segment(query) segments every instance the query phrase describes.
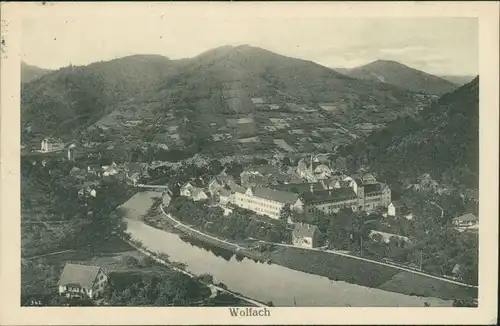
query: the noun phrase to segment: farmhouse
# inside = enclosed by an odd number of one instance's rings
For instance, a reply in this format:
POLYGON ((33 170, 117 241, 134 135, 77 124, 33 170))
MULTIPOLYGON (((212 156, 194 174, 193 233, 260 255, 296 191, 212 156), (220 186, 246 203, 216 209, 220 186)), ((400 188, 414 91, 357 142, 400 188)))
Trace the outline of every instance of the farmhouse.
POLYGON ((59 294, 71 298, 88 298, 93 299, 101 296, 108 282, 108 277, 104 271, 100 267, 96 266, 73 264, 66 263, 58 283, 59 294))

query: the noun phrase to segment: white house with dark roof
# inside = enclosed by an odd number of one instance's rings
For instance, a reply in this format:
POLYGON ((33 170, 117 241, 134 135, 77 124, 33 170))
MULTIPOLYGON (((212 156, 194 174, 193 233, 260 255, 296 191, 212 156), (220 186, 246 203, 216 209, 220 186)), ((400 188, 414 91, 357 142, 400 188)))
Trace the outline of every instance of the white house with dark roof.
POLYGON ((64 149, 64 144, 62 140, 58 138, 50 137, 46 137, 48 138, 44 138, 41 142, 41 147, 40 151, 43 152, 49 152, 56 151, 64 149))
POLYGON ((58 283, 58 290, 60 295, 63 295, 69 298, 88 298, 92 299, 100 297, 108 283, 109 277, 100 267, 87 265, 73 264, 67 263, 64 268, 58 283))
POLYGON ((250 210, 262 215, 265 215, 275 219, 279 219, 282 209, 286 204, 290 205, 290 209, 300 212, 303 212, 303 203, 297 194, 285 191, 281 191, 263 187, 247 188, 239 187, 234 194, 234 204, 242 208, 250 210))
POLYGON ((292 232, 292 245, 299 246, 307 248, 311 248, 316 247, 316 243, 318 231, 317 227, 313 225, 302 223, 294 223, 294 228, 292 232))
POLYGON ((387 210, 387 216, 394 217, 403 217, 409 220, 413 219, 413 216, 409 209, 402 202, 398 201, 393 201, 388 205, 387 210))
POLYGON ((180 191, 180 195, 186 197, 190 198, 194 201, 199 201, 206 200, 208 199, 208 195, 203 191, 203 189, 193 186, 192 184, 188 182, 181 187, 180 191))
POLYGON ((461 228, 470 228, 475 226, 479 224, 479 218, 473 214, 472 213, 468 213, 454 218, 453 219, 452 221, 455 226, 461 228))

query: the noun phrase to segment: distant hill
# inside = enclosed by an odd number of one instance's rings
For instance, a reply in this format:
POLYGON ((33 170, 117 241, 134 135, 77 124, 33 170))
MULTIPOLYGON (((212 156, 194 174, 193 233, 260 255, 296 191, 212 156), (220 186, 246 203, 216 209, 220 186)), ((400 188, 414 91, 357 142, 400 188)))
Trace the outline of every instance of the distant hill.
POLYGON ((439 77, 446 80, 459 86, 461 86, 473 80, 476 76, 477 75, 440 75, 439 77))
POLYGON ((434 180, 456 188, 478 190, 479 158, 479 77, 476 77, 473 81, 442 97, 426 109, 416 118, 407 117, 398 119, 388 124, 386 128, 373 133, 364 140, 342 150, 345 155, 353 155, 359 160, 370 165, 374 171, 378 171, 387 179, 395 180, 414 179, 425 173, 429 173, 434 180))
POLYGON ((27 83, 31 81, 35 80, 48 73, 53 71, 49 69, 45 69, 30 65, 24 62, 21 62, 21 82, 23 83, 27 83))
POLYGON ((366 65, 349 69, 337 69, 337 71, 353 78, 364 80, 376 81, 389 84, 406 89, 411 91, 429 94, 442 95, 455 89, 456 85, 449 81, 441 78, 412 68, 394 61, 382 60, 378 60, 366 65))
MULTIPOLYGON (((220 47, 205 52, 193 58, 173 60, 158 56, 133 56, 81 67, 65 67, 26 85, 22 91, 22 118, 24 126, 35 124, 42 133, 58 135, 79 134, 83 129, 93 125, 112 128, 114 137, 122 136, 130 141, 143 140, 147 132, 148 138, 162 143, 166 143, 167 126, 179 129, 173 135, 189 142, 195 138, 207 141, 216 133, 231 133, 234 139, 255 136, 261 134, 273 145, 273 137, 285 139, 288 133, 277 136, 273 131, 263 129, 265 125, 271 126, 279 122, 272 122, 268 118, 280 118, 282 113, 299 128, 313 129, 321 126, 337 133, 333 140, 357 137, 345 130, 337 130, 334 122, 346 126, 366 122, 385 123, 403 115, 414 114, 429 100, 426 96, 383 83, 352 78, 310 61, 287 57, 259 48, 246 45, 220 47), (139 127, 126 128, 123 120, 135 120, 139 127), (245 118, 248 123, 238 122, 240 118, 245 118), (314 113, 303 113, 302 107, 314 113)), ((322 136, 318 135, 315 141, 320 142, 322 136)))
POLYGON ((32 82, 23 85, 21 93, 22 126, 31 125, 45 133, 57 135, 67 134, 93 123, 105 114, 106 108, 137 96, 145 91, 149 91, 166 78, 172 70, 173 62, 165 57, 154 55, 136 55, 104 62, 99 62, 84 66, 71 66, 62 68, 49 74, 45 74, 32 82))

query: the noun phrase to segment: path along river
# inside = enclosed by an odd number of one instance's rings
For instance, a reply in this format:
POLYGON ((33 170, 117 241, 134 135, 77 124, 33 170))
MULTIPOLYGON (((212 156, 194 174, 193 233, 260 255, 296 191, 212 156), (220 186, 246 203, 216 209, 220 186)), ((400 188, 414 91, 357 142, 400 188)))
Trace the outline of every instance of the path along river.
POLYGON ((392 307, 423 307, 426 301, 432 306, 451 306, 452 302, 448 300, 412 296, 365 287, 341 281, 332 281, 325 277, 305 273, 274 264, 261 263, 247 258, 237 259, 233 254, 216 254, 217 250, 210 251, 205 247, 183 239, 179 235, 149 226, 136 218, 144 214, 151 204, 150 199, 153 192, 143 192, 137 194, 123 205, 130 210, 129 218, 125 218, 127 225, 127 232, 131 234, 133 239, 141 241, 146 248, 154 252, 161 252, 167 254, 171 261, 184 262, 188 271, 197 275, 208 273, 214 277, 215 281, 224 283, 230 290, 240 293, 245 296, 263 302, 272 301, 275 306, 327 306, 340 307, 344 306, 373 307, 379 306, 392 307))

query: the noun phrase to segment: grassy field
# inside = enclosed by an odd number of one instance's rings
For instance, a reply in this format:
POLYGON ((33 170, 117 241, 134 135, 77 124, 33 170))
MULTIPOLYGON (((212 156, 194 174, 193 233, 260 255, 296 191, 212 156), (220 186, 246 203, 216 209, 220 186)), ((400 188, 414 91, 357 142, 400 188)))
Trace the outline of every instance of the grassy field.
POLYGON ((353 258, 316 251, 312 251, 301 249, 280 247, 271 253, 271 259, 276 263, 283 266, 308 273, 324 276, 337 281, 343 281, 369 287, 410 295, 441 298, 442 299, 450 299, 474 297, 478 294, 472 289, 449 283, 421 275, 417 275, 389 267, 355 259, 353 258))
POLYGON ((344 281, 370 287, 376 287, 381 284, 392 278, 398 271, 396 270, 358 260, 352 258, 339 256, 317 251, 312 251, 294 248, 279 247, 272 252, 271 259, 278 264, 293 269, 313 274, 324 276, 337 281, 344 281))

